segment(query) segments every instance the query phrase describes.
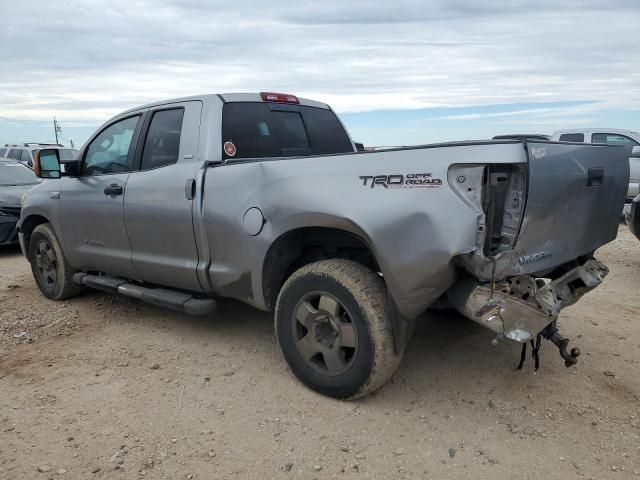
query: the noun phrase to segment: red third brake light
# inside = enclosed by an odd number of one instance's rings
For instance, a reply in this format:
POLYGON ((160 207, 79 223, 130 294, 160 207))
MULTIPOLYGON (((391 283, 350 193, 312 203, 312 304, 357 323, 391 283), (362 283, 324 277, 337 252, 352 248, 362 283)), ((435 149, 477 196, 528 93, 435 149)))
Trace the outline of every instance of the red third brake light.
POLYGON ((260 95, 263 101, 268 102, 288 103, 295 104, 299 104, 299 100, 296 96, 288 94, 269 92, 261 92, 260 95))

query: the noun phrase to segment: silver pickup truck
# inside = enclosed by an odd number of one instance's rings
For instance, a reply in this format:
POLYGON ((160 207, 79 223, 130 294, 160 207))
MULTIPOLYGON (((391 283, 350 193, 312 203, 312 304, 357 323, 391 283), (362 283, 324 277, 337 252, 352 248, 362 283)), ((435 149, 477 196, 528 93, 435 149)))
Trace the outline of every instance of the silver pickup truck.
POLYGON ((559 311, 601 283, 609 270, 593 256, 594 250, 615 238, 628 184, 630 148, 543 141, 511 140, 450 143, 359 153, 335 113, 325 104, 279 93, 211 95, 159 102, 124 112, 110 120, 92 136, 73 161, 60 161, 56 150, 40 150, 34 165, 39 177, 50 178, 24 195, 18 236, 42 294, 54 300, 69 298, 89 286, 192 314, 209 315, 220 297, 234 298, 266 311, 275 311, 275 332, 285 358, 295 375, 310 388, 337 398, 357 398, 383 385, 399 364, 415 318, 431 306, 449 306, 504 338, 537 348, 542 337, 557 343, 567 365, 574 364, 579 351, 568 352, 556 325, 559 311))

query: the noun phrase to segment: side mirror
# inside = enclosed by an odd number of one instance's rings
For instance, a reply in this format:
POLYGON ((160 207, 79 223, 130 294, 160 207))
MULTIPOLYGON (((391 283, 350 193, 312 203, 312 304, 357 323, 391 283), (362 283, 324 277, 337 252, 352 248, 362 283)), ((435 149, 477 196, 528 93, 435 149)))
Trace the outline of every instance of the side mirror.
POLYGON ((71 160, 62 161, 61 164, 63 168, 62 173, 63 176, 76 177, 79 175, 80 165, 80 161, 75 158, 71 160))
POLYGON ((640 158, 640 146, 634 146, 632 149, 631 158, 640 158))
POLYGON ((33 168, 34 172, 39 178, 48 179, 61 178, 61 172, 59 154, 58 149, 42 149, 35 153, 34 157, 33 168))
POLYGON ((355 147, 358 152, 363 151, 365 151, 365 148, 363 143, 358 142, 354 142, 355 147))

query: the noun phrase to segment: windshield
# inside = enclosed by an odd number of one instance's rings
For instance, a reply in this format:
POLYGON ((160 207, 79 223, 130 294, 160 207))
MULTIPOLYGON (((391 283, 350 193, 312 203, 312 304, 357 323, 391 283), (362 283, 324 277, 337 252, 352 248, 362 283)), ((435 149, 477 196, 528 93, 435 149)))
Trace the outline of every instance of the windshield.
MULTIPOLYGON (((78 152, 78 150, 77 149, 65 148, 60 148, 59 150, 58 148, 59 156, 61 161, 66 161, 74 159, 74 158, 78 152)), ((35 155, 36 152, 40 151, 40 149, 36 149, 31 152, 35 155)))
POLYGON ((0 161, 0 187, 5 186, 30 185, 39 183, 38 179, 32 170, 17 162, 4 162, 0 161))

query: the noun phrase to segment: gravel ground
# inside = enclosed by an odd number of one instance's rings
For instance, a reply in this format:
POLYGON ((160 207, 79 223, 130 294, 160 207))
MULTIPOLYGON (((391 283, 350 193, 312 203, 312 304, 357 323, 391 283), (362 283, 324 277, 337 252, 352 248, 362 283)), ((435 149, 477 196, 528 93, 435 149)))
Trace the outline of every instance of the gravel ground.
POLYGON ((27 264, 16 249, 0 249, 0 479, 158 479, 267 478, 575 479, 640 478, 640 244, 622 227, 618 238, 596 254, 612 269, 604 284, 562 314, 560 328, 584 352, 577 367, 566 369, 552 344, 544 343, 540 370, 535 374, 529 358, 522 372, 515 369, 521 348, 507 341, 493 347, 490 332, 450 312, 426 313, 418 322, 401 367, 390 384, 377 393, 357 402, 340 402, 320 396, 300 385, 286 368, 274 340, 271 316, 230 300, 222 302, 219 313, 207 319, 190 317, 95 291, 66 302, 50 302, 38 293, 27 264))

